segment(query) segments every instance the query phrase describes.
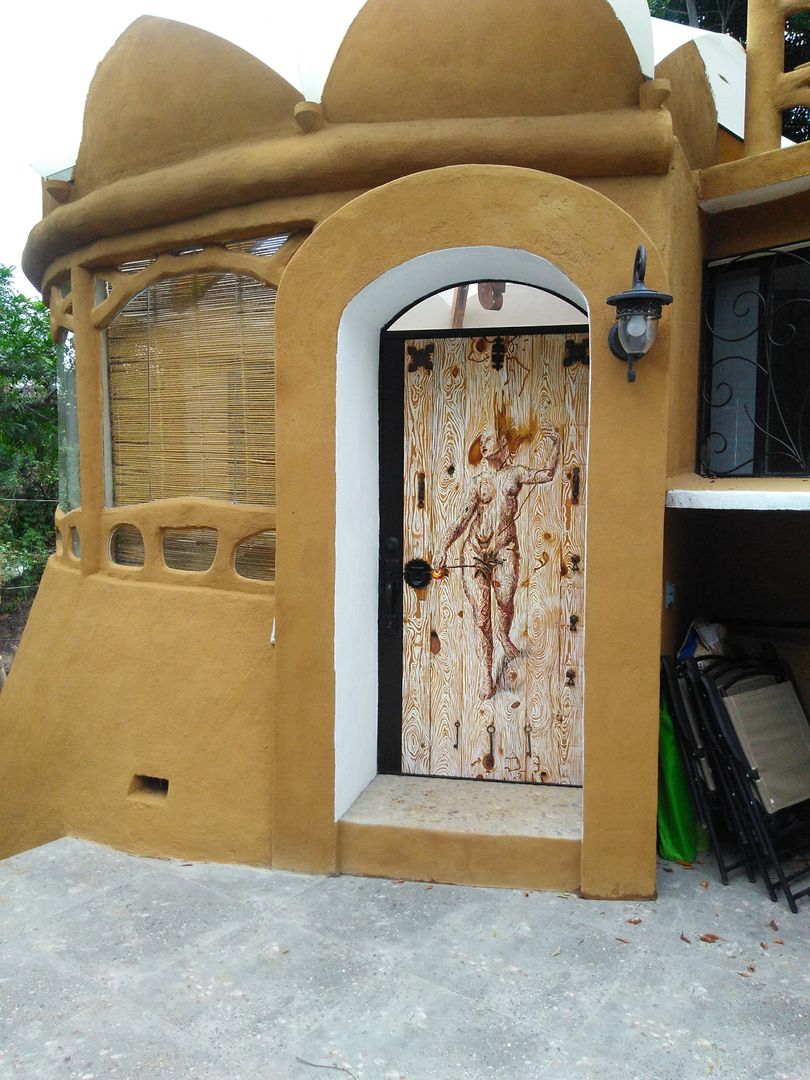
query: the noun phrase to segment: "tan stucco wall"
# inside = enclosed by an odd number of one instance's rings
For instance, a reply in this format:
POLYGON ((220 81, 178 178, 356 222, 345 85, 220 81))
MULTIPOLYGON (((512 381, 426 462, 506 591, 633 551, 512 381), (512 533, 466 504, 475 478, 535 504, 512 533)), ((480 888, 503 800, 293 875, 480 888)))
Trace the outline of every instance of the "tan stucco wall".
POLYGON ((707 258, 722 258, 765 248, 810 239, 810 192, 803 192, 776 201, 746 207, 708 216, 708 227, 707 258))
POLYGON ((273 653, 270 640, 274 603, 266 598, 211 589, 117 580, 100 574, 86 576, 53 557, 40 588, 24 638, 0 701, 3 753, 0 762, 0 857, 63 834, 78 835, 138 853, 270 865, 271 853, 273 653), (168 797, 146 803, 127 796, 135 774, 169 779, 168 797))
MULTIPOLYGON (((25 846, 56 827, 136 850, 267 863, 274 831, 274 863, 301 869, 340 870, 338 831, 333 819, 332 569, 334 556, 334 361, 337 324, 347 302, 374 277, 409 257, 446 246, 494 244, 531 250, 559 265, 588 296, 593 312, 593 396, 588 553, 585 833, 580 884, 591 895, 649 895, 654 887, 655 756, 657 736, 656 677, 667 400, 667 347, 671 317, 668 312, 654 354, 640 365, 639 381, 628 387, 624 368, 606 351, 605 340, 613 315, 603 298, 628 283, 635 246, 643 240, 650 249, 649 282, 667 289, 667 270, 649 238, 617 204, 632 208, 669 253, 686 250, 674 242, 673 209, 689 205, 688 171, 682 166, 658 178, 592 180, 616 202, 582 185, 525 169, 471 166, 420 174, 358 197, 325 219, 288 266, 278 300, 279 624, 278 746, 271 754, 273 697, 269 683, 247 683, 241 666, 252 649, 266 651, 272 600, 218 591, 150 584, 162 597, 166 636, 182 635, 192 605, 210 605, 209 650, 221 632, 233 639, 233 663, 188 686, 204 701, 209 678, 232 686, 231 738, 214 759, 196 752, 195 741, 215 720, 173 734, 187 758, 168 757, 174 771, 134 763, 131 743, 110 732, 107 705, 75 684, 73 698, 83 706, 81 727, 71 719, 75 756, 98 765, 96 795, 87 795, 88 771, 59 764, 71 760, 59 743, 34 766, 47 806, 9 841, 13 847, 25 846), (217 806, 191 797, 221 776, 250 776, 256 792, 220 822, 217 806), (136 805, 126 798, 125 778, 152 770, 171 779, 170 797, 161 805, 136 805), (255 605, 255 625, 213 616, 222 601, 255 605), (616 657, 630 603, 639 646, 616 657), (103 764, 87 747, 106 746, 103 764), (307 754, 300 755, 301 730, 307 731, 307 754), (260 730, 267 753, 256 752, 260 730), (296 764, 274 770, 274 761, 296 764), (621 531, 632 520, 632 536, 621 531), (634 555, 622 557, 625 542, 634 555)), ((145 586, 113 580, 103 551, 110 515, 103 510, 98 342, 85 321, 79 336, 83 503, 81 521, 84 578, 71 571, 92 625, 97 604, 108 628, 122 616, 114 596, 138 597, 145 586)), ((61 670, 67 659, 51 648, 50 624, 73 599, 50 570, 40 615, 35 615, 0 715, 14 715, 13 726, 37 728, 40 695, 34 688, 46 662, 61 670)), ((172 695, 140 701, 132 726, 143 746, 163 746, 157 734, 175 710, 172 695)), ((198 233, 236 228, 256 219, 256 207, 199 220, 198 233)), ((548 865, 549 881, 571 886, 571 848, 548 865)), ((91 305, 91 275, 74 270, 75 308, 81 312, 91 305)), ((171 647, 164 640, 150 655, 167 678, 176 665, 171 647)), ((109 671, 120 668, 125 645, 110 634, 109 671)), ((165 230, 142 234, 143 244, 171 245, 165 230)), ((87 261, 104 264, 103 244, 87 250, 87 261)), ((123 239, 112 246, 135 254, 139 241, 123 239)), ((157 614, 144 607, 141 639, 157 614)), ((160 509, 142 509, 142 520, 158 522, 160 509)), ((378 850, 368 838, 352 850, 378 850)), ((420 875, 419 861, 401 871, 420 875)), ((71 570, 67 553, 57 569, 71 570)), ((139 667, 148 669, 145 644, 139 667)), ((194 225, 174 227, 192 236, 194 225)))
POLYGON ((345 306, 363 287, 391 267, 432 250, 485 244, 522 248, 551 260, 586 294, 592 311, 592 377, 587 562, 584 831, 581 884, 586 895, 650 895, 654 887, 659 598, 666 447, 668 329, 664 322, 654 357, 643 363, 637 384, 627 385, 624 368, 607 351, 606 340, 613 313, 603 299, 628 277, 637 243, 646 242, 650 253, 648 279, 666 289, 667 273, 653 243, 631 218, 607 199, 574 182, 524 169, 468 166, 428 172, 389 184, 353 201, 327 220, 297 252, 282 281, 278 297, 279 533, 277 602, 279 633, 276 760, 293 761, 302 730, 306 730, 310 752, 275 776, 275 861, 282 867, 327 871, 338 869, 337 827, 333 819, 334 616, 335 440, 335 356, 338 325, 345 306), (634 612, 632 644, 627 648, 627 611, 634 612), (302 301, 318 295, 315 307, 302 301))
MULTIPOLYGON (((542 20, 521 0, 494 6, 481 0, 465 11, 463 48, 438 48, 444 64, 387 71, 404 47, 391 37, 390 4, 374 0, 348 33, 324 95, 324 117, 314 105, 305 131, 290 112, 299 96, 272 72, 211 35, 160 20, 142 19, 122 37, 100 68, 90 96, 76 182, 31 235, 26 270, 38 282, 72 272, 79 382, 83 507, 59 526, 78 525, 83 540, 80 565, 65 551, 51 561, 0 707, 0 854, 72 832, 136 851, 326 871, 381 872, 514 885, 509 846, 495 847, 485 873, 470 855, 470 844, 440 835, 426 853, 423 840, 334 823, 335 364, 337 327, 348 302, 386 270, 434 249, 484 245, 521 248, 550 259, 585 293, 591 306, 592 378, 587 560, 584 839, 546 846, 532 882, 602 896, 652 895, 654 879, 658 678, 662 579, 688 569, 694 537, 680 520, 664 564, 662 538, 666 476, 691 471, 694 456, 702 257, 708 242, 711 255, 804 238, 807 194, 706 218, 698 209, 698 187, 716 199, 758 184, 793 183, 807 153, 802 148, 696 174, 689 165, 711 164, 715 136, 703 73, 689 49, 667 68, 674 90, 665 108, 654 107, 664 88, 644 83, 624 31, 604 0, 541 4, 542 20), (100 339, 91 319, 96 268, 194 245, 316 226, 285 272, 278 299, 278 652, 268 642, 276 603, 271 589, 234 582, 226 551, 253 520, 246 511, 193 499, 175 507, 147 505, 133 513, 153 545, 144 571, 111 567, 106 552, 109 527, 129 512, 104 510, 100 339), (641 241, 649 246, 648 284, 676 295, 633 387, 605 345, 613 314, 604 297, 629 285, 633 254, 641 241), (154 553, 167 514, 221 528, 222 558, 204 581, 174 578, 154 553), (136 772, 169 778, 169 797, 145 802, 127 796, 136 772), (193 85, 200 73, 215 69, 228 94, 193 85), (576 24, 576 49, 566 48, 553 24, 576 24), (179 56, 169 105, 160 79, 179 56), (552 57, 538 81, 536 40, 552 57), (235 95, 241 108, 237 129, 229 121, 235 95), (479 57, 477 39, 487 36, 492 49, 479 57), (151 138, 131 146, 145 125, 151 138), (604 61, 610 78, 593 76, 604 61)), ((393 14, 401 43, 435 17, 434 5, 422 0, 393 14)), ((694 599, 684 590, 679 607, 663 615, 663 642, 671 647, 694 599)))

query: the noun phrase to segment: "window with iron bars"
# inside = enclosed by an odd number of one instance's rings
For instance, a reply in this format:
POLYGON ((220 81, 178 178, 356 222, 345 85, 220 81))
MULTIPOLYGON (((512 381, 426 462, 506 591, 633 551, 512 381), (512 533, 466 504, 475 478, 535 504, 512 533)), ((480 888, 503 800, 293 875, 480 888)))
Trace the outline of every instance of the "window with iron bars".
POLYGON ((704 296, 704 330, 696 471, 707 476, 810 476, 810 240, 799 244, 745 254, 706 265, 704 296))

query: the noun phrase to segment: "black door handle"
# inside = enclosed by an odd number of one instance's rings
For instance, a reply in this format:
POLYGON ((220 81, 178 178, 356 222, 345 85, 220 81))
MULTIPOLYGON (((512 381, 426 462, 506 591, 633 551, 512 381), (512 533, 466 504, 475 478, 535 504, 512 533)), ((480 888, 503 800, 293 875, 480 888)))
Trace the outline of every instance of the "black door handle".
POLYGON ((380 564, 380 621, 386 633, 393 633, 397 626, 399 597, 401 592, 401 587, 400 583, 402 571, 399 541, 397 537, 390 537, 383 541, 380 564))
POLYGON ((571 505, 578 505, 580 497, 580 485, 581 479, 579 466, 574 466, 571 471, 570 475, 571 485, 571 505))
POLYGON ((406 583, 414 589, 424 588, 432 581, 432 568, 430 563, 423 559, 411 559, 405 564, 403 576, 406 583))

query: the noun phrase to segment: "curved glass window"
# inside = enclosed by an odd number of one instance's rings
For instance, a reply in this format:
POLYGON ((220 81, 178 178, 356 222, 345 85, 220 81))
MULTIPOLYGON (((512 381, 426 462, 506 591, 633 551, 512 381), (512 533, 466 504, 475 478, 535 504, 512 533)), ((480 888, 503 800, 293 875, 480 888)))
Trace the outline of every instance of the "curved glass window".
POLYGON ((68 334, 64 342, 58 349, 57 368, 57 405, 59 462, 58 495, 60 509, 67 512, 79 506, 81 501, 80 492, 78 421, 76 391, 76 361, 73 334, 68 334))

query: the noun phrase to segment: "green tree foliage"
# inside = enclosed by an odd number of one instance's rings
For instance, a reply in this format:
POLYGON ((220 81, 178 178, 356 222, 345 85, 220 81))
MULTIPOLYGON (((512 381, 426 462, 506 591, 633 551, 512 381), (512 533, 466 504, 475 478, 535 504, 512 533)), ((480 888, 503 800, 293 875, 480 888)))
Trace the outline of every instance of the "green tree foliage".
MULTIPOLYGON (((54 527, 53 520, 58 484, 57 390, 57 347, 51 342, 48 312, 44 305, 16 292, 12 283, 12 268, 0 265, 0 586, 34 586, 39 580, 48 554, 53 548, 54 527)), ((31 595, 22 589, 18 592, 6 591, 4 602, 15 596, 22 600, 31 595)))
MULTIPOLYGON (((656 17, 717 32, 730 34, 744 45, 746 40, 747 22, 747 0, 648 0, 651 14, 656 17)), ((790 71, 803 63, 810 61, 810 12, 794 16, 788 20, 785 37, 785 70, 790 71)), ((797 142, 810 140, 810 109, 799 107, 784 111, 783 132, 785 136, 797 142)))

